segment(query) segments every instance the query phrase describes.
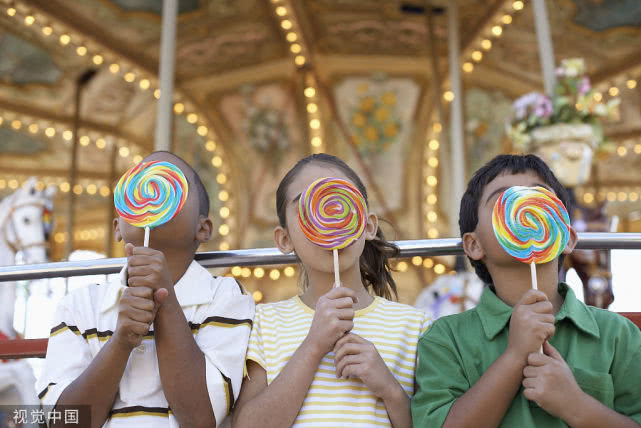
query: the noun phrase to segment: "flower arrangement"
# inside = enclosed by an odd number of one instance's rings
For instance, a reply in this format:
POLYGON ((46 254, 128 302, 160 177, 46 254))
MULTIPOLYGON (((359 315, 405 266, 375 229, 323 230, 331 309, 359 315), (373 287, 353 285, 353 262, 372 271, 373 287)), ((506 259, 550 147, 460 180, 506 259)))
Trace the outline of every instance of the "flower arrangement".
POLYGON ((577 58, 563 60, 560 67, 556 68, 557 83, 553 99, 541 93, 529 93, 517 99, 513 104, 514 114, 507 126, 507 133, 516 149, 524 151, 529 151, 532 138, 530 134, 532 130, 539 127, 560 124, 587 124, 592 126, 595 142, 600 146, 604 141, 601 119, 616 119, 618 112, 619 98, 612 98, 606 102, 602 102, 602 95, 593 89, 585 72, 585 65, 583 59, 577 58))

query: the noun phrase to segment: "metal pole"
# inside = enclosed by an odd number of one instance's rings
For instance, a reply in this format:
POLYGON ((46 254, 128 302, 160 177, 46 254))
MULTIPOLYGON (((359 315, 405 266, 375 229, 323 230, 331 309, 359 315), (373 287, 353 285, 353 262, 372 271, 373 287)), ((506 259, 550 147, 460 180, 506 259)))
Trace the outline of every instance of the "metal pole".
POLYGON ((458 30, 459 20, 457 0, 451 0, 447 9, 448 19, 449 70, 451 83, 451 89, 454 95, 451 105, 450 127, 451 155, 451 176, 452 190, 450 194, 450 206, 449 221, 450 235, 459 236, 458 222, 459 202, 462 198, 465 187, 465 170, 463 138, 462 87, 461 83, 459 58, 460 43, 458 30))
MULTIPOLYGON (((106 274, 117 273, 123 268, 126 258, 107 259, 39 264, 0 267, 0 282, 30 279, 106 274)), ((296 255, 292 254, 283 254, 276 248, 251 249, 197 253, 195 259, 203 266, 209 268, 216 268, 234 266, 252 266, 279 265, 297 263, 296 255)), ((399 258, 409 258, 415 256, 427 257, 432 256, 464 254, 460 238, 445 238, 443 239, 398 241, 394 242, 400 249, 399 258)), ((576 249, 641 249, 641 233, 580 233, 576 249)))
MULTIPOLYGON (((112 225, 114 217, 114 211, 113 198, 111 198, 106 205, 107 207, 107 215, 105 233, 105 254, 107 258, 111 258, 113 255, 113 238, 112 225)), ((108 185, 111 192, 117 179, 117 173, 116 169, 118 153, 118 146, 113 141, 110 163, 110 172, 108 185)))
POLYGON ((171 136, 173 116, 172 114, 173 92, 174 66, 175 47, 177 4, 177 0, 163 0, 162 17, 161 50, 160 54, 159 75, 160 97, 157 107, 157 116, 155 134, 155 150, 170 150, 171 146, 171 136))
POLYGON ((554 53, 548 17, 546 7, 545 0, 533 0, 533 8, 538 45, 543 77, 544 89, 546 94, 551 98, 554 94, 556 83, 554 53))

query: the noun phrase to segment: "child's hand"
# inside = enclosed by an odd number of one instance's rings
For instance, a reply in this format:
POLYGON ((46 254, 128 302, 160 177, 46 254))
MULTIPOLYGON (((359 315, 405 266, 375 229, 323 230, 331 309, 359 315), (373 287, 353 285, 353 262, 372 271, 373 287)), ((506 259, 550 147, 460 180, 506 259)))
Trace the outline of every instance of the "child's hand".
POLYGON ((523 394, 529 400, 535 401, 541 408, 552 415, 567 421, 567 417, 563 413, 574 408, 584 393, 578 385, 569 367, 557 350, 546 341, 543 345, 544 355, 538 352, 532 353, 528 356, 528 364, 523 371, 524 377, 522 384, 524 388, 523 394))
POLYGON ((130 350, 140 345, 144 335, 149 332, 149 328, 155 317, 157 304, 156 306, 153 299, 153 290, 148 287, 126 287, 121 295, 119 303, 119 310, 116 328, 113 339, 130 350))
POLYGON ((348 378, 357 378, 361 380, 374 395, 380 398, 384 398, 392 392, 394 388, 398 383, 386 365, 373 343, 353 333, 348 333, 337 341, 334 347, 335 357, 336 373, 337 377, 348 378))
POLYGON ((168 292, 173 286, 164 254, 162 252, 146 247, 135 247, 131 244, 125 245, 125 251, 127 258, 128 285, 132 287, 149 287, 155 291, 154 298, 157 303, 162 303, 168 292), (163 289, 163 293, 157 293, 163 289))
POLYGON ((356 299, 355 294, 353 290, 345 287, 338 287, 332 289, 327 293, 319 298, 316 305, 313 321, 306 339, 312 344, 320 356, 323 356, 332 350, 336 341, 352 329, 353 325, 354 312, 353 305, 356 299))
POLYGON ((507 350, 512 352, 520 359, 522 358, 524 362, 528 354, 536 352, 539 350, 543 342, 554 334, 555 330, 554 324, 553 307, 545 294, 537 290, 528 290, 514 308, 511 317, 509 329, 509 336, 507 350))

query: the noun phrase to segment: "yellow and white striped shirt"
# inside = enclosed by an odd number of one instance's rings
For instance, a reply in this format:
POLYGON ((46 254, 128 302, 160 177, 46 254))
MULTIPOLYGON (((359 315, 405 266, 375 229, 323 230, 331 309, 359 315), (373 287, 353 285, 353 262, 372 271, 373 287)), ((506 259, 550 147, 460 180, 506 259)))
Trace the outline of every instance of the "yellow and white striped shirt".
MULTIPOLYGON (((243 375, 245 354, 254 312, 254 301, 233 278, 215 277, 193 260, 183 276, 174 286, 176 296, 192 331, 196 343, 205 356, 207 389, 217 423, 221 424, 230 411, 239 392, 243 375)), ((112 336, 116 328, 120 296, 126 285, 124 268, 119 279, 108 284, 86 286, 71 293, 60 302, 49 340, 44 371, 38 382, 39 395, 46 414, 53 408, 66 387, 81 375, 112 336)), ((160 379, 153 326, 140 345, 132 351, 121 379, 112 409, 103 427, 157 427, 178 428, 178 423, 165 397, 160 379)))
MULTIPOLYGON (((335 376, 334 352, 330 352, 323 358, 293 426, 298 427, 347 427, 392 426, 382 400, 373 395, 359 379, 340 379, 335 376)), ((424 312, 412 307, 376 297, 372 304, 356 312, 352 332, 372 342, 392 373, 410 397, 414 394, 417 341, 432 322, 424 312)), ((275 379, 308 334, 315 312, 307 306, 297 296, 280 302, 257 305, 255 317, 248 348, 247 359, 254 361, 266 370, 268 385, 275 379)))

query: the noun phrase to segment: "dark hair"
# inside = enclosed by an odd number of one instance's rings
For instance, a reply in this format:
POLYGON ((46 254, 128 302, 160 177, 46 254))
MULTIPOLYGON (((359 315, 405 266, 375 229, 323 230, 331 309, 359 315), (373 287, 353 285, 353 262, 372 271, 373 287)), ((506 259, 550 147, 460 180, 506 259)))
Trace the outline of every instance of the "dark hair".
POLYGON ((144 158, 146 159, 157 154, 166 154, 178 161, 184 168, 191 172, 191 184, 193 184, 198 194, 199 208, 199 215, 206 217, 209 217, 210 203, 208 192, 205 187, 195 169, 179 156, 169 151, 156 151, 144 158))
MULTIPOLYGON (((362 282, 367 288, 371 288, 376 295, 389 299, 398 296, 396 285, 391 274, 392 270, 388 259, 397 255, 400 249, 385 239, 383 232, 378 228, 375 239, 366 241, 363 252, 360 256, 359 263, 362 282)), ((298 161, 292 169, 288 171, 279 184, 276 194, 276 210, 281 227, 286 227, 286 216, 287 190, 302 168, 310 164, 321 163, 335 168, 343 172, 362 194, 368 205, 367 192, 365 186, 359 177, 347 164, 337 157, 323 153, 309 156, 298 161)))
MULTIPOLYGON (((479 203, 485 186, 498 176, 504 174, 516 174, 531 171, 540 177, 543 182, 549 186, 564 204, 568 212, 572 212, 573 204, 569 193, 557 179, 545 162, 535 155, 498 155, 481 168, 477 170, 469 182, 460 204, 459 225, 461 236, 476 229, 478 222, 478 213, 479 203)), ((482 261, 469 259, 480 279, 489 284, 493 282, 491 275, 482 261)), ((559 260, 559 267, 563 265, 564 255, 560 255, 559 260)))

